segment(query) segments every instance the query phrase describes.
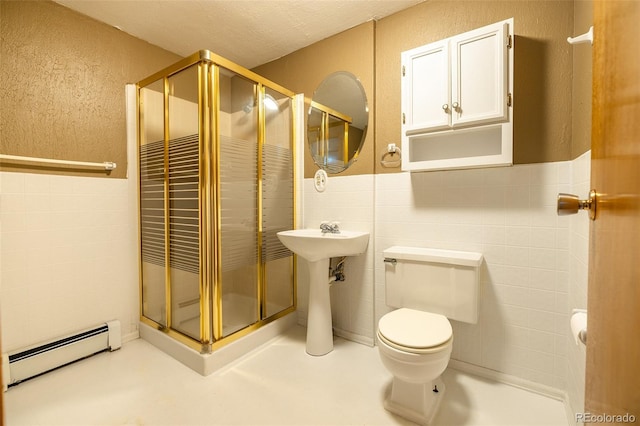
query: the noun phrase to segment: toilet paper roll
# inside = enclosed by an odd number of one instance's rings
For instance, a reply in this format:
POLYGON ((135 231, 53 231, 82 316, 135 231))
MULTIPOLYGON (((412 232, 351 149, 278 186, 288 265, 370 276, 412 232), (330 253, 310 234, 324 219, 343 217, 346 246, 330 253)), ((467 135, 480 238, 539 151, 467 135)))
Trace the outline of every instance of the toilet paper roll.
POLYGON ((577 345, 581 342, 586 344, 587 322, 587 314, 586 310, 574 309, 571 318, 570 323, 571 327, 571 331, 577 345))

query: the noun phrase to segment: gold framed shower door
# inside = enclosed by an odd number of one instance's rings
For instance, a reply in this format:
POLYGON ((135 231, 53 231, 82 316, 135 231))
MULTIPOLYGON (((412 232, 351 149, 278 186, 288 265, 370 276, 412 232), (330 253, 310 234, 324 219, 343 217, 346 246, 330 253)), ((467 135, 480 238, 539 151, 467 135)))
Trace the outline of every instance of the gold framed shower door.
MULTIPOLYGON (((203 353, 208 353, 296 310, 296 278, 294 256, 280 245, 271 224, 276 216, 287 223, 290 213, 290 229, 295 227, 296 185, 296 147, 294 132, 297 117, 293 92, 207 50, 202 50, 138 82, 138 119, 139 221, 140 321, 203 353), (251 250, 243 258, 255 259, 255 274, 256 320, 226 334, 223 328, 223 236, 224 214, 221 206, 229 200, 222 197, 225 173, 229 168, 221 160, 227 153, 221 147, 230 145, 229 137, 222 135, 222 128, 229 125, 227 114, 221 119, 222 108, 234 108, 240 120, 255 120, 255 155, 251 144, 244 150, 255 157, 255 253, 251 250), (193 275, 197 272, 197 298, 179 304, 193 310, 196 302, 199 316, 197 336, 182 329, 174 320, 177 305, 173 299, 174 282, 179 274, 186 275, 172 267, 176 264, 193 275), (287 270, 279 269, 276 276, 288 275, 290 293, 278 296, 288 300, 288 306, 274 308, 268 305, 269 283, 267 278, 273 275, 273 262, 285 265, 287 270), (243 86, 253 85, 253 97, 244 107, 236 101, 226 99, 221 93, 221 80, 231 75, 243 86), (152 259, 155 276, 163 289, 151 295, 146 280, 148 266, 144 259, 152 259), (197 106, 197 114, 186 114, 186 124, 174 118, 184 114, 171 105, 184 101, 197 106), (267 144, 272 128, 287 134, 288 146, 274 146, 267 144), (269 111, 265 106, 265 99, 278 97, 283 110, 269 111), (149 313, 148 298, 160 299, 155 313, 149 313), (284 195, 271 188, 279 185, 291 189, 284 195), (179 83, 191 79, 197 79, 196 88, 179 83), (197 159, 195 153, 195 136, 189 136, 197 126, 197 159), (175 140, 188 141, 177 148, 170 146, 175 140), (268 125, 268 118, 278 116, 277 124, 268 125), (282 206, 290 203, 290 212, 283 215, 282 206), (185 216, 176 224, 175 211, 185 216), (271 187, 265 180, 276 181, 271 187), (194 193, 197 179, 197 199, 194 193), (197 250, 197 262, 192 254, 197 250), (197 178, 192 174, 197 167, 197 178)), ((253 185, 248 177, 238 193, 246 193, 253 185)), ((242 157, 242 152, 228 155, 242 157)), ((250 158, 241 158, 246 164, 250 158)))

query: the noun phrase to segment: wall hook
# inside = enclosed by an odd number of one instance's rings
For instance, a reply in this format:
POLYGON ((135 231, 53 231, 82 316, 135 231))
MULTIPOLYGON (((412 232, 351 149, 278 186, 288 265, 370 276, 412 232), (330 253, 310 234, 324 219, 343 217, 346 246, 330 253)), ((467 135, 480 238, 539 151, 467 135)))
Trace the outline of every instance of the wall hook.
POLYGON ((593 26, 591 26, 588 32, 579 36, 573 37, 568 37, 567 39, 568 43, 573 44, 587 43, 588 41, 592 46, 593 44, 593 26))

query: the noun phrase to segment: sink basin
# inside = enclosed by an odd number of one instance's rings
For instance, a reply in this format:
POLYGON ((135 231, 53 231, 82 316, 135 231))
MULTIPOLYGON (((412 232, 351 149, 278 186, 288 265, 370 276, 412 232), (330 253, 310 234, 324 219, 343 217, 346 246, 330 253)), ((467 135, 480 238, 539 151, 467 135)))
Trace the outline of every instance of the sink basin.
POLYGON ((277 232, 278 237, 285 246, 299 256, 307 260, 309 272, 309 299, 307 323, 306 353, 315 356, 325 355, 333 350, 333 344, 332 323, 329 286, 330 280, 328 272, 331 257, 354 256, 364 253, 367 249, 370 233, 353 231, 341 231, 337 234, 327 233, 322 233, 320 229, 301 229, 277 232))
POLYGON ((334 257, 349 256, 361 254, 365 252, 368 244, 369 237, 369 233, 365 232, 351 231, 341 231, 337 234, 327 233, 322 233, 320 229, 298 229, 294 230, 282 231, 277 233, 279 239, 287 248, 308 261, 313 262, 334 257))

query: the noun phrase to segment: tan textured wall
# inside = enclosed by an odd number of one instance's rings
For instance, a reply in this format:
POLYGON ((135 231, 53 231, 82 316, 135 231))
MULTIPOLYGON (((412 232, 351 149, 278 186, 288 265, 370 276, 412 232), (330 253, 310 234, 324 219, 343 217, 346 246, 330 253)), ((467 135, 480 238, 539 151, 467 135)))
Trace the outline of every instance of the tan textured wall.
MULTIPOLYGON (((259 67, 254 71, 286 87, 309 97, 324 78, 332 72, 346 70, 356 75, 365 86, 370 110, 369 131, 361 154, 356 163, 341 175, 400 171, 381 168, 378 160, 389 142, 400 143, 400 53, 405 50, 513 16, 516 28, 515 130, 514 159, 516 163, 532 163, 573 159, 590 148, 590 71, 585 64, 590 61, 590 50, 584 46, 571 48, 565 40, 568 35, 583 31, 581 21, 590 21, 590 1, 577 0, 574 29, 573 1, 471 1, 431 0, 374 23, 369 22, 259 67), (577 71, 572 84, 572 65, 577 71)), ((124 177, 126 162, 124 102, 124 84, 137 81, 179 59, 175 55, 49 1, 21 2, 2 0, 0 6, 2 36, 0 74, 0 153, 86 161, 116 161, 120 167, 110 176, 124 177)), ((311 177, 317 168, 306 150, 305 155, 305 176, 311 177)), ((11 170, 4 164, 0 169, 11 170)))
MULTIPOLYGON (((1 0, 0 4, 1 24, 0 105, 0 153, 6 154, 81 161, 116 161, 119 167, 109 176, 122 179, 126 174, 125 84, 135 82, 179 60, 178 56, 49 1, 11 1, 1 0)), ((12 168, 5 163, 0 169, 50 173, 56 171, 49 168, 12 168)), ((58 173, 105 176, 105 172, 83 173, 69 169, 58 173)))
MULTIPOLYGON (((367 98, 370 113, 369 120, 369 129, 361 152, 356 161, 345 171, 339 174, 339 176, 373 173, 374 135, 374 114, 374 40, 375 22, 368 22, 361 25, 304 48, 277 60, 257 67, 253 71, 297 93, 304 93, 306 98, 305 104, 307 109, 313 93, 325 77, 336 71, 348 71, 355 75, 363 85, 367 98)), ((305 166, 304 177, 312 177, 318 168, 314 163, 305 142, 304 162, 305 166)))
MULTIPOLYGON (((591 119, 592 81, 592 46, 587 43, 573 46, 572 112, 572 142, 571 159, 574 159, 591 149, 591 119)), ((573 35, 579 35, 585 33, 593 23, 593 0, 577 0, 574 4, 574 24, 573 35)))
MULTIPOLYGON (((400 55, 402 51, 445 38, 505 19, 514 17, 515 34, 514 107, 514 163, 520 164, 568 160, 571 155, 571 99, 572 51, 565 38, 573 33, 573 1, 471 1, 431 0, 381 20, 377 23, 376 40, 376 125, 377 157, 381 155, 389 142, 399 143, 401 135, 400 116, 400 55)), ((376 162, 376 173, 396 172, 401 169, 384 169, 376 162)))

